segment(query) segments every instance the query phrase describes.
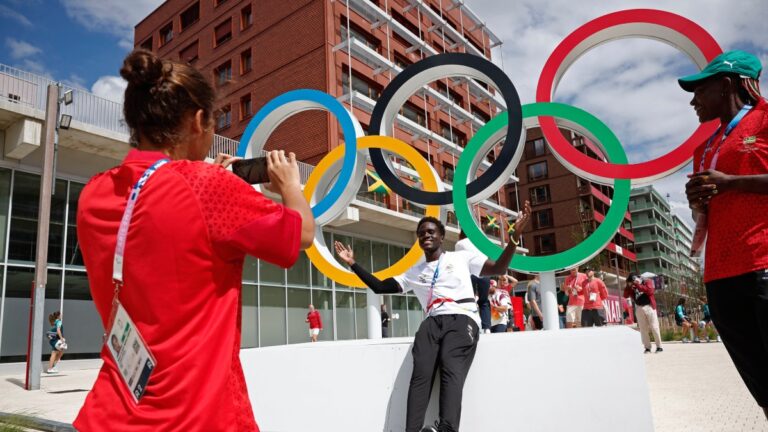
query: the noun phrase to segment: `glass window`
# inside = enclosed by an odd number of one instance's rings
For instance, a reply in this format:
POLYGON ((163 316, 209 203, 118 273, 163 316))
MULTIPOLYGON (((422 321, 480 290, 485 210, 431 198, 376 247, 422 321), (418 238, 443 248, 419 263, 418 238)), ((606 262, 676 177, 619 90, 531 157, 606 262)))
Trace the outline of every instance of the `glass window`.
POLYGON ((240 74, 244 74, 252 70, 253 66, 252 51, 249 49, 243 52, 242 51, 240 58, 241 62, 240 74))
POLYGON ((419 327, 424 318, 424 314, 420 303, 416 297, 412 295, 407 296, 408 314, 408 319, 409 335, 414 336, 418 330, 419 327))
POLYGON ((420 110, 415 106, 408 101, 401 109, 401 114, 405 117, 414 122, 426 128, 427 126, 427 120, 425 111, 422 109, 420 110))
POLYGON ((241 348, 253 348, 259 346, 258 339, 258 323, 259 305, 258 288, 256 285, 242 284, 242 316, 241 327, 241 348))
POLYGON ((375 271, 379 271, 388 267, 389 266, 388 253, 388 245, 383 243, 373 241, 371 247, 372 245, 372 266, 371 270, 375 271))
MULTIPOLYGON (((332 288, 332 280, 324 275, 313 265, 311 265, 311 269, 312 287, 319 287, 332 288)), ((333 250, 332 236, 331 233, 323 232, 324 240, 327 246, 329 246, 330 250, 333 250)))
POLYGON ((537 229, 548 228, 553 226, 553 214, 552 209, 546 209, 542 210, 533 212, 534 228, 537 229))
POLYGON ((534 187, 529 190, 531 204, 534 205, 546 203, 550 202, 550 193, 548 185, 544 185, 542 186, 534 187))
POLYGON ((393 245, 389 245, 389 257, 390 265, 395 263, 401 259, 406 253, 406 249, 400 246, 393 245))
MULTIPOLYGON (((39 198, 40 188, 40 176, 16 171, 14 179, 14 200, 11 215, 11 230, 9 238, 9 260, 34 262, 36 250, 39 198)), ((66 182, 62 180, 56 180, 56 193, 52 198, 50 220, 48 258, 48 263, 61 263, 62 253, 64 214, 66 195, 66 182)))
POLYGON ((355 297, 356 315, 356 323, 357 339, 363 339, 367 338, 368 325, 367 324, 367 313, 366 309, 367 303, 367 297, 365 292, 358 292, 353 296, 355 297))
POLYGON ((244 262, 242 279, 244 281, 258 283, 258 270, 259 260, 251 255, 246 255, 244 262))
POLYGON ((528 165, 528 181, 534 181, 547 178, 548 177, 547 162, 543 161, 534 164, 528 165))
POLYGON ((318 338, 320 340, 334 340, 333 329, 333 295, 331 290, 312 290, 312 300, 313 304, 320 314, 323 325, 323 329, 318 338))
POLYGON ((217 47, 224 43, 228 41, 232 38, 232 22, 231 18, 222 23, 215 27, 214 32, 214 47, 217 47))
POLYGON ((263 260, 259 260, 260 270, 260 283, 274 283, 282 285, 286 284, 285 283, 285 270, 282 268, 271 264, 263 260))
POLYGON ((103 332, 104 332, 102 321, 91 297, 87 274, 81 271, 66 271, 64 285, 63 324, 66 329, 64 334, 75 335, 72 339, 68 339, 69 353, 96 353, 100 351, 103 332))
POLYGON ((181 13, 180 17, 181 27, 182 31, 191 25, 199 20, 200 12, 200 6, 198 1, 181 13))
POLYGON ((353 250, 355 261, 366 269, 370 271, 372 268, 371 247, 371 243, 369 240, 359 239, 355 238, 353 242, 353 250))
MULTIPOLYGON (((2 336, 2 344, 0 356, 5 359, 9 356, 13 356, 15 361, 24 361, 27 350, 27 339, 28 335, 31 291, 34 274, 34 268, 7 268, 6 297, 4 301, 4 307, 2 336)), ((2 276, 0 271, 0 282, 2 276)))
POLYGON ((269 286, 262 285, 260 288, 260 303, 261 321, 260 338, 261 346, 265 346, 282 345, 286 344, 286 320, 285 316, 286 310, 285 287, 269 286))
POLYGON ((405 295, 391 295, 391 314, 392 318, 391 325, 392 337, 404 337, 409 336, 408 323, 408 315, 407 300, 405 295))
POLYGON ((78 202, 80 194, 84 188, 84 184, 74 182, 70 182, 69 194, 68 199, 69 204, 67 218, 67 243, 65 255, 65 266, 84 266, 83 258, 79 246, 76 227, 78 202))
POLYGON ((231 125, 231 108, 228 104, 227 106, 222 108, 218 114, 216 118, 216 125, 217 131, 227 128, 231 125))
MULTIPOLYGON (((353 239, 349 236, 337 234, 333 233, 333 241, 338 241, 345 245, 350 246, 354 249, 353 239)), ((370 266, 363 261, 359 261, 357 256, 355 253, 355 260, 361 263, 362 266, 368 270, 370 270, 370 266)), ((335 252, 333 255, 342 266, 347 266, 343 263, 337 258, 335 252)), ((340 283, 336 283, 336 287, 346 287, 348 286, 340 283)), ((333 252, 333 243, 327 243, 333 252)))
POLYGON ((352 83, 349 82, 349 73, 347 69, 344 69, 342 76, 342 86, 344 91, 348 91, 351 84, 351 89, 371 99, 376 100, 380 97, 382 87, 369 81, 354 71, 352 73, 352 83))
POLYGON ((288 327, 288 343, 301 343, 309 341, 308 330, 309 326, 305 321, 308 311, 308 306, 311 302, 311 290, 304 288, 288 288, 288 307, 287 311, 288 327))
POLYGON ((337 340, 355 339, 355 328, 354 305, 353 294, 354 293, 336 290, 336 296, 337 340))
POLYGON ((526 144, 526 156, 530 158, 531 157, 537 157, 545 155, 545 143, 544 139, 540 138, 535 140, 529 141, 526 144))
POLYGON ((534 236, 534 241, 537 255, 542 255, 551 254, 556 252, 555 239, 555 234, 545 234, 547 235, 534 236))
POLYGON ((8 216, 10 197, 11 171, 6 169, 0 169, 0 262, 5 260, 5 248, 7 236, 8 216))
POLYGON ((295 264, 287 270, 288 285, 299 285, 308 287, 310 286, 309 265, 309 260, 305 252, 301 251, 295 264))
POLYGON ((189 63, 191 64, 195 62, 199 57, 198 50, 199 46, 199 42, 196 40, 190 44, 179 52, 179 57, 181 62, 189 63))
POLYGON ((217 85, 223 85, 232 80, 232 66, 231 61, 227 61, 215 69, 215 73, 216 77, 217 85))
POLYGON ((241 29, 245 29, 249 27, 253 24, 253 15, 251 5, 249 5, 241 10, 241 29))
POLYGON ((350 23, 349 30, 347 27, 346 17, 341 17, 340 33, 341 41, 346 41, 348 32, 349 32, 350 38, 358 41, 375 51, 379 53, 381 45, 377 38, 367 32, 353 23, 350 23))
POLYGON ((173 39, 173 22, 167 24, 167 25, 160 29, 159 34, 160 32, 160 46, 162 47, 173 39))

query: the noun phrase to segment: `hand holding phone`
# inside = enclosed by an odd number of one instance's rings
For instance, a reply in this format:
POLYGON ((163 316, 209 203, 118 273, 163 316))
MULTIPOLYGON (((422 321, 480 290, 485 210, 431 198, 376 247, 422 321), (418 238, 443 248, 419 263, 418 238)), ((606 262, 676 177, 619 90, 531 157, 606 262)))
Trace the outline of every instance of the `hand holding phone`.
POLYGON ((259 184, 268 183, 270 180, 268 175, 267 162, 266 157, 259 157, 255 158, 238 160, 232 163, 232 172, 245 181, 250 184, 259 184))

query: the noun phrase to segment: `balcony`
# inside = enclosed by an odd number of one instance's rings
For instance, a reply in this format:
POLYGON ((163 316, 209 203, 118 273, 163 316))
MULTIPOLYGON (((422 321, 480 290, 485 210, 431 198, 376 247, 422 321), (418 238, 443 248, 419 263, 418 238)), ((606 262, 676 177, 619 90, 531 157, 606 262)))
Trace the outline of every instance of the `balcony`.
POLYGON ((637 254, 637 260, 639 261, 643 260, 658 259, 662 259, 666 261, 672 265, 676 267, 678 263, 676 258, 671 255, 664 252, 658 251, 651 251, 647 252, 642 252, 637 254))
MULTIPOLYGON (((382 23, 386 23, 397 33, 412 44, 412 48, 420 49, 430 55, 439 54, 434 48, 427 44, 404 26, 395 20, 386 12, 368 0, 346 0, 347 4, 356 12, 375 25, 382 23)), ((486 89, 475 80, 469 80, 470 93, 482 100, 487 100, 492 102, 499 108, 504 109, 503 101, 486 89)))

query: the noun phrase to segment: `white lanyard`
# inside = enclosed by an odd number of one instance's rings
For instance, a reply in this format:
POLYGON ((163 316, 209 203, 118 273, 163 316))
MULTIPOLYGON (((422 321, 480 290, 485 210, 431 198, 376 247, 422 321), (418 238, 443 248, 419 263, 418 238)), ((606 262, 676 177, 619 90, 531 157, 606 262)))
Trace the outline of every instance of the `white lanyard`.
POLYGON ((132 188, 121 222, 118 232, 114 258, 113 261, 113 279, 116 284, 116 296, 117 294, 117 285, 121 285, 123 281, 123 262, 128 230, 135 205, 141 190, 149 178, 160 167, 169 162, 169 159, 161 159, 148 168, 132 188))
POLYGON ((432 302, 434 290, 439 274, 440 264, 444 253, 441 253, 440 257, 439 257, 437 265, 432 278, 428 301, 427 303, 426 312, 428 312, 432 306, 432 302))

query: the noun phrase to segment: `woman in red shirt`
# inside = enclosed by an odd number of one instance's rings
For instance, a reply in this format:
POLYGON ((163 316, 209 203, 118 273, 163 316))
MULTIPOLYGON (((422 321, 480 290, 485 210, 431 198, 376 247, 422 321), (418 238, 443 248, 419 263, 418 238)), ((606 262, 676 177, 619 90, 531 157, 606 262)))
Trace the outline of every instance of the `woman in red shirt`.
MULTIPOLYGON (((131 131, 131 149, 121 165, 93 177, 80 196, 77 219, 78 238, 88 272, 91 293, 105 328, 109 331, 115 286, 121 287, 116 297, 155 360, 140 399, 124 383, 125 369, 119 369, 109 348, 102 349, 103 366, 73 426, 78 430, 150 431, 191 430, 257 430, 239 360, 242 266, 246 253, 283 267, 290 267, 298 257, 299 250, 311 245, 315 222, 300 189, 300 177, 294 155, 273 151, 267 156, 271 189, 282 195, 283 205, 268 200, 225 168, 234 158, 221 154, 215 165, 203 162, 212 144, 214 91, 204 77, 189 65, 156 58, 151 52, 138 50, 127 56, 120 72, 127 82, 124 106, 125 120, 131 131), (120 236, 124 249, 121 266, 115 258, 118 230, 125 214, 127 233, 120 236), (113 284, 113 269, 122 268, 122 284, 113 284), (132 213, 126 210, 129 194, 142 194, 133 201, 132 213)), ((120 355, 131 352, 124 343, 120 355)), ((141 346, 132 343, 131 348, 138 353, 141 346)))

